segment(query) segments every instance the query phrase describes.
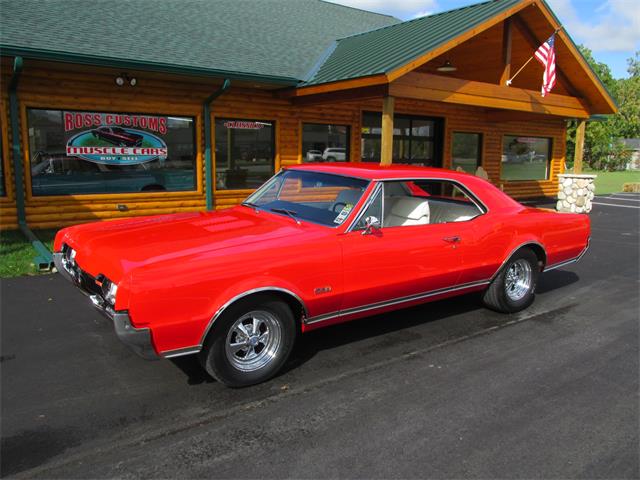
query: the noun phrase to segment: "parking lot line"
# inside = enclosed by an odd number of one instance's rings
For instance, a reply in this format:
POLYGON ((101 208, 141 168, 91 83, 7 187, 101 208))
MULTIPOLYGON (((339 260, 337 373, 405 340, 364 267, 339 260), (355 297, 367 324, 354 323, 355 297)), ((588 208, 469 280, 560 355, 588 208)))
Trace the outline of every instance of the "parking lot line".
POLYGON ((637 202, 640 202, 640 197, 636 198, 621 198, 613 196, 608 196, 610 197, 603 197, 603 199, 609 199, 617 201, 637 202))
POLYGON ((593 201, 592 203, 595 205, 612 206, 614 207, 625 208, 640 209, 640 206, 630 205, 622 205, 610 203, 599 202, 593 201))

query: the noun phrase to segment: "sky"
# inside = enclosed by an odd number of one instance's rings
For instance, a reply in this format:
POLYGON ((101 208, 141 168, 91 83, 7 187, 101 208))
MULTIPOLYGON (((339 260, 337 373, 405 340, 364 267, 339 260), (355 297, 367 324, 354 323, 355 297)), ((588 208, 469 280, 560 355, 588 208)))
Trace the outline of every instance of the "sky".
MULTIPOLYGON (((547 0, 553 11, 563 24, 566 30, 577 44, 582 44, 591 49, 596 60, 608 64, 615 78, 627 77, 627 59, 633 56, 635 51, 640 50, 640 0, 547 0)), ((410 19, 468 5, 478 0, 328 0, 336 3, 394 16, 403 20, 410 19)))

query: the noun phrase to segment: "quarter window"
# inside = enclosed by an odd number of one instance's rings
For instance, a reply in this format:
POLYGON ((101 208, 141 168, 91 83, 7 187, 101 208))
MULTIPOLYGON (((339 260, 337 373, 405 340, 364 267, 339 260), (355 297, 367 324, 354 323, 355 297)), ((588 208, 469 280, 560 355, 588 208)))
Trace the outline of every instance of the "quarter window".
POLYGON ((501 179, 511 181, 534 180, 543 180, 548 178, 551 153, 552 142, 551 138, 516 136, 505 136, 503 139, 503 151, 501 161, 501 179))
POLYGON ((274 174, 275 166, 275 122, 268 120, 242 119, 227 119, 221 118, 216 120, 215 125, 216 167, 216 189, 221 190, 254 189, 260 186, 274 174))
POLYGON ((59 110, 29 109, 27 113, 32 195, 37 196, 48 195, 93 194, 170 191, 189 191, 196 189, 196 156, 194 118, 126 113, 65 111, 59 110))
POLYGON ((302 139, 302 148, 303 162, 343 162, 349 160, 349 137, 350 130, 349 126, 328 124, 307 124, 303 124, 302 139))
POLYGON ((452 169, 456 169, 460 168, 468 173, 475 173, 477 168, 481 163, 482 135, 478 133, 472 133, 454 132, 452 143, 452 169))

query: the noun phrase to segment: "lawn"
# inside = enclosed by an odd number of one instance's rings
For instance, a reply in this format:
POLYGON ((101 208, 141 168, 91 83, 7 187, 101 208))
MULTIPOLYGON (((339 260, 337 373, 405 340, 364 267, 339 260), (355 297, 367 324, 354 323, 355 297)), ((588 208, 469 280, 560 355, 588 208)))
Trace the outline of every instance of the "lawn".
MULTIPOLYGON (((601 195, 621 192, 623 183, 640 182, 640 171, 618 171, 614 172, 598 171, 592 171, 588 169, 584 169, 583 174, 594 174, 598 176, 595 181, 596 189, 596 195, 601 195)), ((569 169, 567 173, 571 172, 569 169)))
MULTIPOLYGON (((39 273, 36 268, 33 261, 37 254, 31 244, 20 231, 16 230, 0 232, 0 278, 13 277, 21 275, 31 275, 39 273)), ((54 237, 57 230, 53 229, 48 230, 34 230, 35 235, 51 250, 54 237)))

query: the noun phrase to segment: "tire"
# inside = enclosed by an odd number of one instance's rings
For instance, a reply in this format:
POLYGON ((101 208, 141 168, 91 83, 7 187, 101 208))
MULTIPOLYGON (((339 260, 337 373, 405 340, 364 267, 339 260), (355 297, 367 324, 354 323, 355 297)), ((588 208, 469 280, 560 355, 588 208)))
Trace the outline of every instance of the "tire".
POLYGON ((332 156, 331 156, 327 158, 327 162, 335 162, 336 160, 336 158, 332 156))
POLYGON ((537 256, 533 251, 527 248, 523 248, 514 253, 491 283, 489 287, 484 293, 483 302, 488 308, 505 313, 514 313, 525 309, 533 303, 535 296, 535 290, 540 269, 537 256))
POLYGON ((259 295, 234 303, 216 320, 200 354, 200 362, 209 374, 224 385, 234 388, 244 387, 264 382, 277 374, 286 361, 293 347, 296 337, 296 323, 291 310, 286 303, 272 296, 266 295, 259 295), (253 333, 256 325, 259 333, 253 333))

